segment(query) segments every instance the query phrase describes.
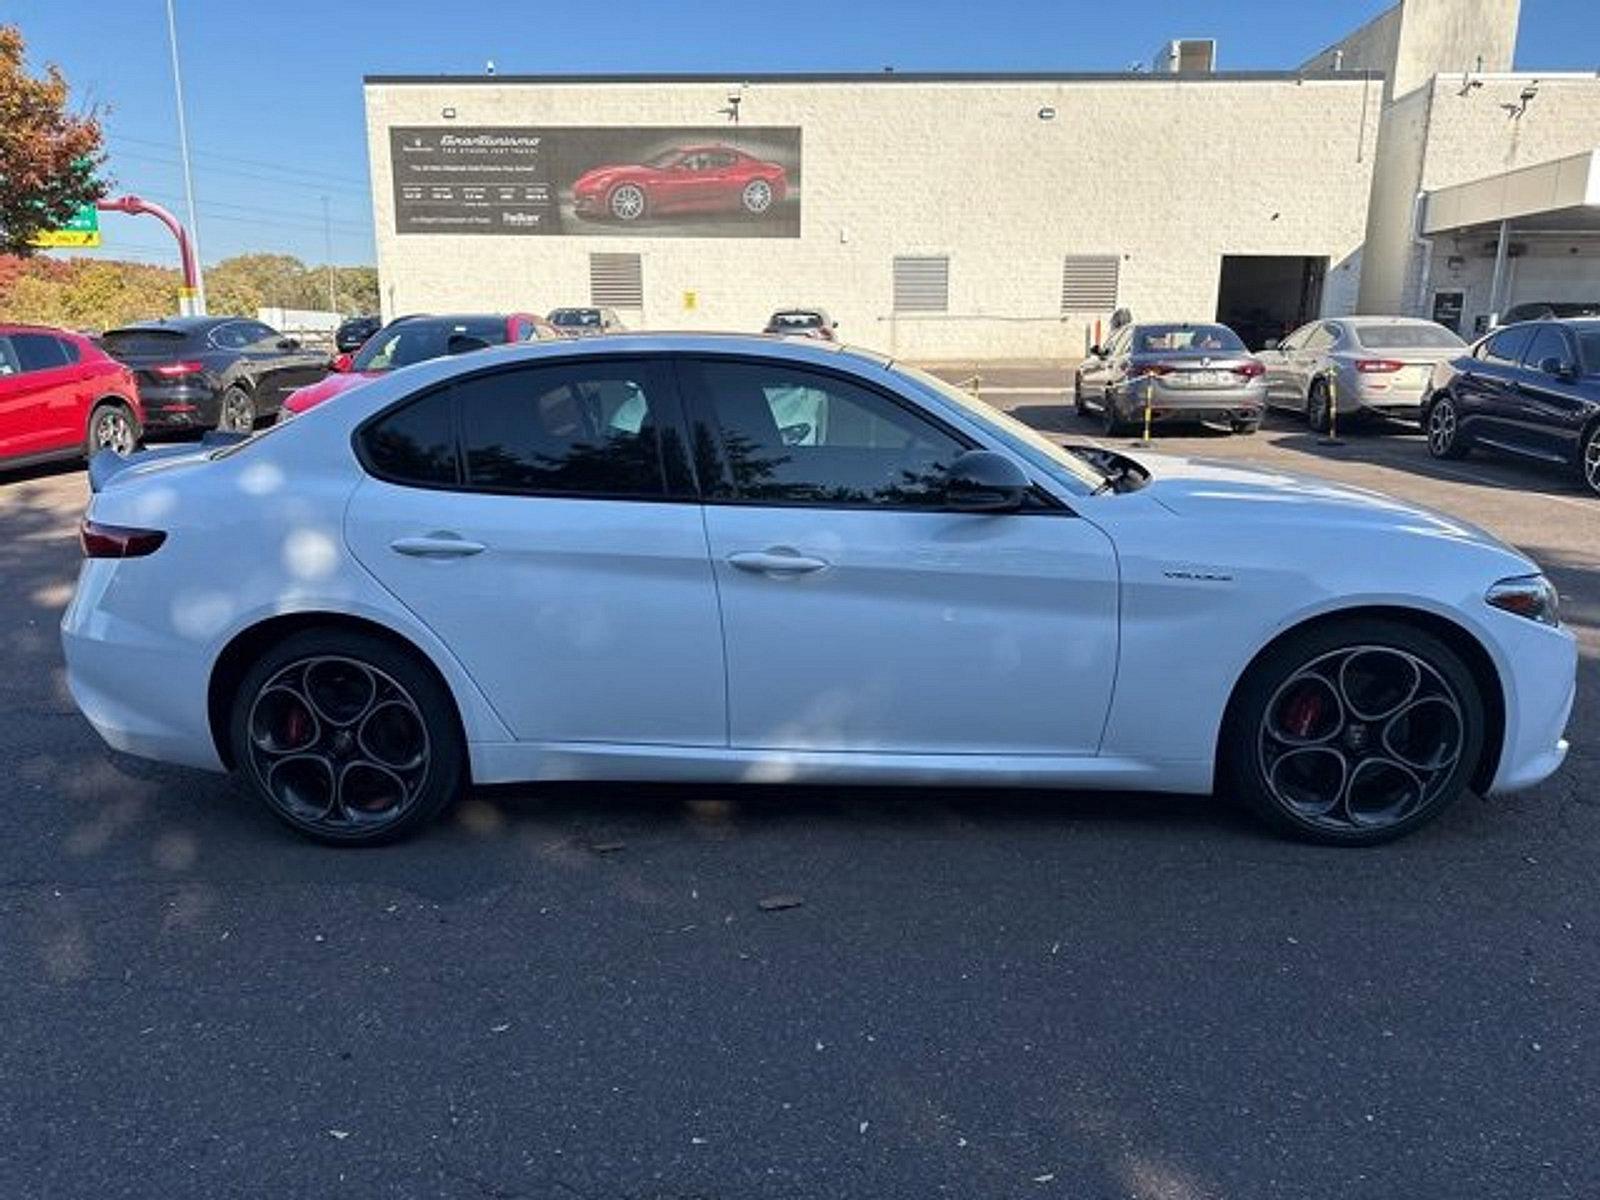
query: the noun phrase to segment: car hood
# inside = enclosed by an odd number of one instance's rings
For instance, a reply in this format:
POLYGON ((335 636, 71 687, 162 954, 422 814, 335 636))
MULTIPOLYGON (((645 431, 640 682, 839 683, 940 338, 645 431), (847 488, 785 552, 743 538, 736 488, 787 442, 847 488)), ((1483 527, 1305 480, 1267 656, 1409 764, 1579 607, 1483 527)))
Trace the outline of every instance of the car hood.
POLYGON ((575 188, 586 186, 603 186, 623 176, 635 173, 646 173, 650 170, 639 165, 621 164, 609 164, 595 167, 583 173, 574 183, 575 188))
POLYGON ((317 383, 297 389, 287 396, 283 406, 295 414, 299 414, 337 395, 350 390, 372 379, 379 378, 385 372, 350 372, 331 374, 317 383))
POLYGON ((1311 477, 1224 462, 1151 454, 1137 460, 1152 476, 1143 491, 1151 499, 1179 517, 1238 523, 1274 523, 1323 527, 1333 526, 1379 528, 1477 543, 1516 553, 1493 535, 1469 522, 1377 492, 1311 477))

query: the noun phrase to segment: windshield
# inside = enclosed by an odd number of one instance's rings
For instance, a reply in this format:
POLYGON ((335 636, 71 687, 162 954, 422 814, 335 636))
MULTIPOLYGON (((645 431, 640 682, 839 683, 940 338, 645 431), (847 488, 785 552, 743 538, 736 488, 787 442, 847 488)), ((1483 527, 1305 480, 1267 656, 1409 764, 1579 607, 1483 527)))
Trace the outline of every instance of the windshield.
POLYGON ((1158 353, 1176 351, 1224 350, 1246 352, 1246 346, 1231 329, 1222 325, 1155 325, 1140 327, 1135 334, 1134 353, 1158 353))
POLYGON ((558 309, 551 314, 550 321, 557 326, 582 326, 587 327, 598 326, 601 322, 600 314, 597 310, 589 309, 558 309))
POLYGON ((1355 338, 1361 346, 1368 349, 1443 349, 1461 347, 1466 343, 1458 336, 1441 325, 1399 323, 1395 324, 1354 325, 1355 338))
POLYGON ((352 362, 351 370, 361 372, 381 372, 441 357, 448 353, 450 338, 460 336, 477 339, 490 344, 506 342, 506 321, 498 316, 450 321, 409 321, 393 324, 367 341, 352 362))
POLYGON ((1094 491, 1107 481, 1107 475, 1091 466, 1084 458, 1052 442, 1024 423, 944 380, 920 369, 896 363, 892 370, 927 386, 954 404, 977 421, 994 429, 1009 439, 1022 443, 1065 471, 1088 491, 1094 491))

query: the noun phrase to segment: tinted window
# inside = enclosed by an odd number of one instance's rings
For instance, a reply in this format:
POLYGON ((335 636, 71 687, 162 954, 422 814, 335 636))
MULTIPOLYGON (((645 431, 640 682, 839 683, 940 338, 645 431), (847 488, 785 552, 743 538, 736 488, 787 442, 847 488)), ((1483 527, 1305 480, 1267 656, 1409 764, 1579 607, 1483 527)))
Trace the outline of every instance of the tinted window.
POLYGON ((253 339, 246 324, 242 322, 231 322, 217 327, 211 332, 210 339, 214 346, 224 349, 241 349, 250 344, 253 339))
POLYGON ((103 347, 114 357, 139 356, 168 356, 176 354, 184 348, 189 336, 178 330, 125 329, 109 331, 101 338, 103 347))
POLYGON ((1454 348, 1464 344, 1461 338, 1444 327, 1430 324, 1397 323, 1377 325, 1359 325, 1354 327, 1356 339, 1363 347, 1371 349, 1454 348))
POLYGON ((1600 330, 1585 330, 1578 335, 1582 367, 1584 374, 1592 376, 1600 376, 1600 330))
POLYGON ((601 325, 601 313, 594 309, 558 309, 551 312, 550 319, 556 326, 581 327, 592 327, 601 325))
POLYGON ((76 363, 82 360, 82 354, 79 344, 64 338, 57 338, 56 340, 67 363, 76 363))
POLYGON ((1532 327, 1521 326, 1506 329, 1492 336, 1484 346, 1481 357, 1488 362, 1512 365, 1519 363, 1532 333, 1532 327))
POLYGON ((649 363, 607 363, 544 364, 470 378, 455 385, 468 485, 487 489, 616 497, 661 497, 668 493, 667 455, 681 456, 661 367, 649 363))
POLYGON ((256 322, 242 322, 244 336, 250 344, 264 344, 269 348, 276 348, 278 342, 283 340, 283 335, 274 329, 262 323, 256 322))
POLYGON ((22 368, 9 339, 5 337, 0 337, 0 378, 13 375, 20 374, 22 368))
POLYGON ((375 473, 397 482, 427 485, 452 485, 458 482, 457 459, 450 392, 439 390, 388 414, 366 429, 362 436, 362 444, 368 464, 375 473))
POLYGON ((1563 363, 1569 363, 1573 360, 1570 347, 1559 329, 1552 325, 1543 325, 1537 329, 1524 356, 1524 363, 1536 369, 1545 359, 1553 358, 1563 363))
POLYGON ((1245 346, 1231 329, 1221 325, 1172 325, 1168 326, 1140 326, 1135 341, 1135 353, 1156 353, 1181 351, 1220 350, 1245 351, 1245 346))
POLYGON ((696 430, 696 457, 709 490, 723 497, 757 502, 932 507, 943 505, 945 471, 966 446, 928 421, 882 395, 836 377, 774 363, 701 362, 688 373, 714 427, 696 430))
POLYGON ((10 335, 11 344, 23 372, 45 371, 67 365, 69 361, 61 341, 47 334, 18 332, 10 335))

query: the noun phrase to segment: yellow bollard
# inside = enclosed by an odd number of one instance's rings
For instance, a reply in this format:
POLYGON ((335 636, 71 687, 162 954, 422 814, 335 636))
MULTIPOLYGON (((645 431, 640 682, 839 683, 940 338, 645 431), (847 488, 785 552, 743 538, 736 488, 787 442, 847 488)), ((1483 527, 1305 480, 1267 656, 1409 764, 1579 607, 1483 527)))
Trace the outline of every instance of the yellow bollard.
POLYGON ((1151 438, 1152 414, 1152 405, 1154 386, 1153 378, 1148 378, 1145 393, 1143 441, 1146 445, 1150 444, 1151 438))

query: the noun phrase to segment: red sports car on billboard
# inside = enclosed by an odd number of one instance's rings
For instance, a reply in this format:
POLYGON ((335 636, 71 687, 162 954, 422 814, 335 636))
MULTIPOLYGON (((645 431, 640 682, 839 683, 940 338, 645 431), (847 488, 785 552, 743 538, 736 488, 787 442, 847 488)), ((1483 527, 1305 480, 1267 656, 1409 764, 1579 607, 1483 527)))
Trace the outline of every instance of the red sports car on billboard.
POLYGON ((630 223, 643 217, 670 213, 741 212, 757 217, 767 213, 783 200, 788 185, 784 166, 764 161, 722 144, 671 148, 640 163, 603 165, 591 169, 578 178, 572 187, 574 210, 578 216, 591 219, 608 218, 630 223))

